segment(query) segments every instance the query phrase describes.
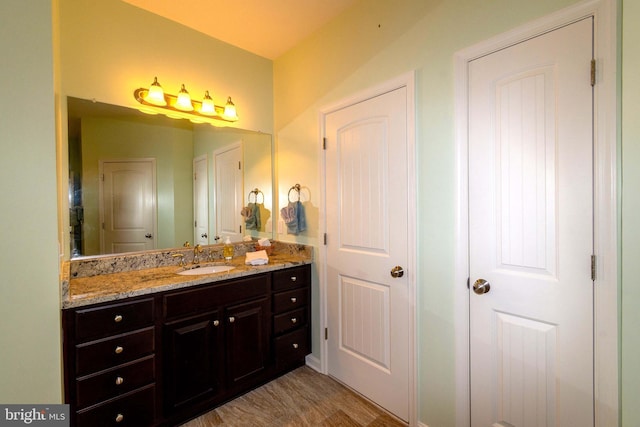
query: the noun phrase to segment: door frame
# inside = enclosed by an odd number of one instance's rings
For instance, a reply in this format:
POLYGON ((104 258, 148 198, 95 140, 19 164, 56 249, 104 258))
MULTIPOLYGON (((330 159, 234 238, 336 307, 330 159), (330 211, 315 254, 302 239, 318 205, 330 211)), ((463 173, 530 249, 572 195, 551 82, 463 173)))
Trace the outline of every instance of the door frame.
MULTIPOLYGON (((319 112, 319 166, 320 200, 323 201, 320 208, 320 236, 324 236, 327 230, 326 217, 326 182, 325 178, 326 162, 326 152, 323 147, 323 141, 326 134, 325 124, 326 116, 338 110, 400 88, 405 87, 407 95, 407 126, 408 228, 408 255, 406 272, 408 281, 409 325, 409 376, 408 380, 409 390, 409 426, 417 426, 417 386, 417 330, 416 326, 417 282, 417 243, 416 239, 417 225, 417 198, 415 129, 415 70, 347 97, 333 104, 321 108, 319 112)), ((320 341, 320 361, 311 355, 306 358, 308 365, 326 375, 328 374, 328 340, 324 338, 327 325, 327 246, 319 241, 317 269, 319 280, 319 315, 320 319, 317 331, 320 341)))
POLYGON ((596 257, 596 277, 594 288, 594 395, 595 427, 618 426, 619 413, 618 330, 618 275, 617 218, 617 166, 616 35, 616 0, 592 0, 579 3, 457 52, 454 57, 455 113, 456 187, 454 314, 455 329, 456 427, 470 426, 469 311, 469 291, 467 283, 469 273, 468 186, 468 63, 472 60, 584 18, 594 16, 594 57, 596 61, 596 84, 594 88, 594 250, 596 257))

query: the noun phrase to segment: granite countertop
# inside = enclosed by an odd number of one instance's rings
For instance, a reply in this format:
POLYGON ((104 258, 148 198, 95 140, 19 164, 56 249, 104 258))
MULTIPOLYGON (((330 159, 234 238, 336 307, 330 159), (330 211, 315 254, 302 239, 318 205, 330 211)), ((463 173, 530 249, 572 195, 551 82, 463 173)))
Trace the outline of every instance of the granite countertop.
MULTIPOLYGON (((61 272, 62 294, 62 309, 66 309, 153 293, 181 288, 252 275, 300 265, 309 264, 313 261, 309 251, 304 251, 278 251, 269 256, 269 264, 256 266, 246 265, 244 255, 234 257, 231 262, 234 269, 227 272, 197 275, 182 275, 176 274, 184 269, 176 265, 163 266, 133 270, 114 272, 103 274, 75 276, 68 262, 64 264, 61 272)), ((223 261, 218 260, 214 262, 201 262, 200 267, 211 265, 224 265, 223 261)))

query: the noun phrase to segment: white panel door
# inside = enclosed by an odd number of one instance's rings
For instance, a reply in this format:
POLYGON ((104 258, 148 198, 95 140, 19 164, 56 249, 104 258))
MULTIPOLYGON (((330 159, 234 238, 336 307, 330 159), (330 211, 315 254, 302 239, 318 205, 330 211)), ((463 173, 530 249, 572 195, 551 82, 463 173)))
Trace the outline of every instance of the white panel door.
POLYGON ((498 422, 506 422, 518 427, 593 426, 593 284, 590 267, 593 250, 592 161, 592 90, 590 82, 590 63, 592 56, 592 21, 588 18, 470 62, 469 72, 469 190, 471 419, 473 427, 486 427, 498 422), (479 279, 488 281, 484 289, 479 279))
POLYGON ((242 240, 243 224, 241 213, 244 198, 242 193, 243 189, 242 150, 241 142, 228 147, 214 152, 215 188, 215 205, 216 235, 221 238, 222 243, 228 235, 232 241, 238 241, 242 240))
POLYGON ((193 178, 194 182, 193 186, 194 208, 194 244, 209 245, 209 208, 208 185, 208 169, 207 154, 194 159, 193 164, 193 178))
POLYGON ((100 161, 99 165, 101 181, 100 185, 101 253, 105 254, 137 251, 154 249, 156 245, 155 232, 156 206, 155 173, 155 159, 133 159, 122 161, 100 161))
POLYGON ((326 200, 328 245, 327 256, 328 372, 333 376, 402 419, 407 420, 409 408, 409 335, 410 309, 407 274, 394 278, 390 273, 395 266, 406 266, 408 257, 407 142, 407 88, 401 88, 326 115, 325 123, 327 143, 326 154, 326 200))

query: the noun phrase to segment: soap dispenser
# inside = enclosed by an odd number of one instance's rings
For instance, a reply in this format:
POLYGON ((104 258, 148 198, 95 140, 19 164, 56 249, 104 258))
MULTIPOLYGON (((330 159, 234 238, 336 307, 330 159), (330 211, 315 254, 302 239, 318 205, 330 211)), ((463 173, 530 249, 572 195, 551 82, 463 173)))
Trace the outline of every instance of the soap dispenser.
POLYGON ((231 242, 229 236, 227 236, 224 242, 223 250, 223 254, 225 261, 230 262, 234 255, 234 247, 231 242))

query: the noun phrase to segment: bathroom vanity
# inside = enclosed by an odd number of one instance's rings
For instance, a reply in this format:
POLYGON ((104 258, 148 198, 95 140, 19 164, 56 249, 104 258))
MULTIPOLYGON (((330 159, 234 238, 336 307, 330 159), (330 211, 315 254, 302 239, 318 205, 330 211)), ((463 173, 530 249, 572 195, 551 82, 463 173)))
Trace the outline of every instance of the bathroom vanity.
POLYGON ((118 425, 136 426, 177 425, 304 364, 306 355, 310 353, 310 304, 311 260, 283 256, 274 258, 267 266, 251 267, 240 265, 230 272, 198 276, 178 276, 174 266, 80 278, 70 280, 72 291, 63 310, 65 389, 66 402, 71 405, 72 425, 83 426, 118 425), (105 291, 105 281, 119 290, 128 278, 136 282, 120 293, 105 291), (95 281, 102 281, 98 291, 88 292, 95 281))

